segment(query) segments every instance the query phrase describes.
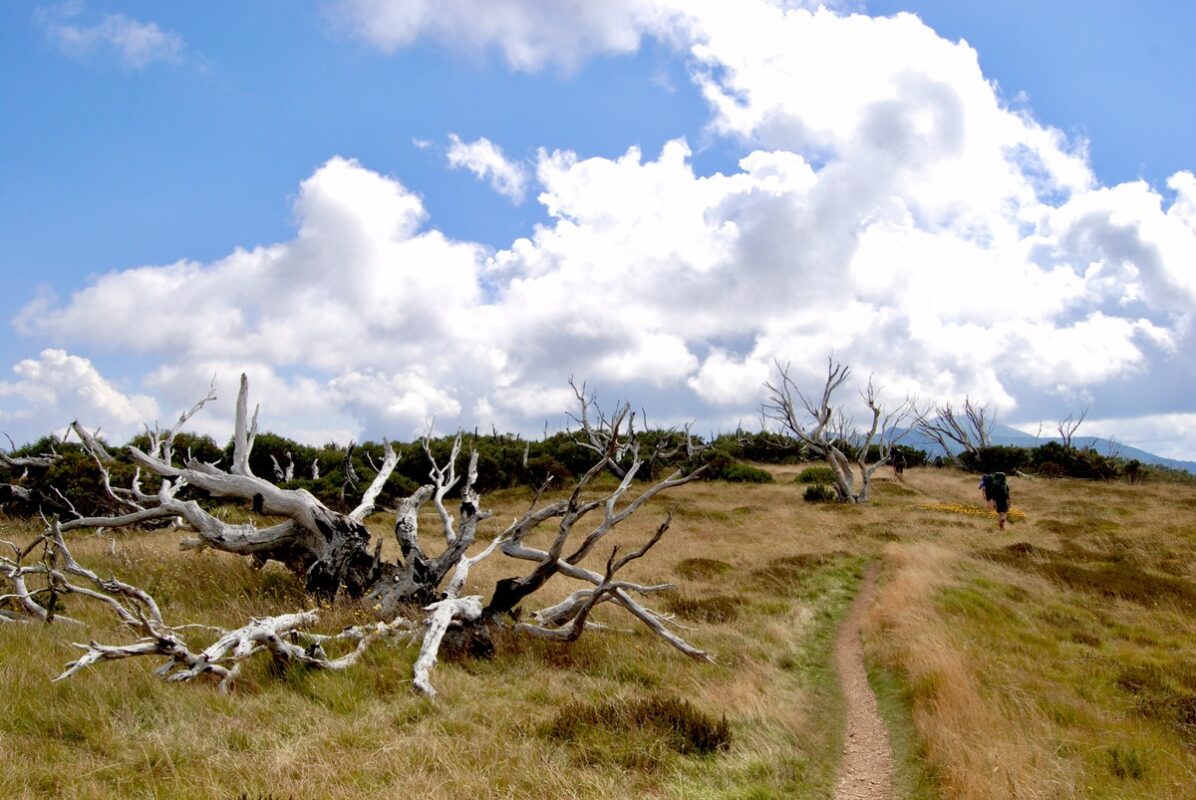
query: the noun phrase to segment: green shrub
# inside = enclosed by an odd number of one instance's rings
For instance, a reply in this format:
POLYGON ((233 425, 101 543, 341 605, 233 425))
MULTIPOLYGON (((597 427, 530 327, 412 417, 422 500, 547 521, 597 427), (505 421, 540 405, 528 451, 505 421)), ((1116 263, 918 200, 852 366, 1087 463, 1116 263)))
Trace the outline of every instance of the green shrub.
POLYGON ((804 469, 796 478, 796 482, 806 484, 833 484, 835 481, 835 476, 833 470, 828 466, 811 466, 804 469))
POLYGON ((807 502, 814 503, 831 502, 837 500, 838 496, 837 492, 832 488, 823 484, 812 484, 807 487, 803 495, 803 499, 807 502))
POLYGON ((969 471, 981 473, 1003 472, 1008 473, 1014 473, 1030 465, 1033 461, 1033 451, 1021 447, 1009 446, 992 446, 981 448, 975 452, 966 451, 959 454, 960 463, 969 471))
POLYGON ((697 457, 683 465, 687 473, 702 467, 701 480, 722 480, 732 482, 767 483, 774 482, 771 474, 762 469, 739 462, 731 453, 719 448, 708 448, 697 457))
POLYGON ((774 481, 773 476, 765 470, 742 463, 733 463, 724 469, 720 478, 725 481, 732 482, 759 483, 770 483, 774 481))
POLYGON ((797 440, 779 433, 767 432, 747 433, 742 430, 731 434, 723 434, 712 440, 711 447, 725 452, 737 459, 773 464, 796 464, 803 460, 805 449, 797 440))
POLYGON ((573 482, 574 476, 567 466, 550 454, 544 454, 529 459, 524 470, 524 483, 539 488, 547 476, 552 475, 551 487, 558 488, 566 486, 573 482))

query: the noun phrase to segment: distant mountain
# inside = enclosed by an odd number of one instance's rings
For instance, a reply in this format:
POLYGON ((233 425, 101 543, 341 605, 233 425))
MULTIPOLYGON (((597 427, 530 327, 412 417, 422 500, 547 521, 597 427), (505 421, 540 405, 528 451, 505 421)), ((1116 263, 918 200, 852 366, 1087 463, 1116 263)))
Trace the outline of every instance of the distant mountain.
MULTIPOLYGON (((1166 458, 1140 449, 1099 437, 1083 436, 1075 436, 1072 444, 1079 448, 1091 447, 1103 455, 1114 455, 1127 459, 1136 459, 1145 464, 1165 466, 1169 468, 1187 471, 1196 475, 1196 462, 1166 458)), ((994 429, 991 442, 996 445, 1033 448, 1049 441, 1059 441, 1058 437, 1036 437, 1011 427, 998 424, 994 429)), ((925 451, 932 456, 944 454, 937 442, 913 430, 901 440, 901 444, 925 451)), ((958 452, 959 448, 955 447, 951 452, 958 452)))

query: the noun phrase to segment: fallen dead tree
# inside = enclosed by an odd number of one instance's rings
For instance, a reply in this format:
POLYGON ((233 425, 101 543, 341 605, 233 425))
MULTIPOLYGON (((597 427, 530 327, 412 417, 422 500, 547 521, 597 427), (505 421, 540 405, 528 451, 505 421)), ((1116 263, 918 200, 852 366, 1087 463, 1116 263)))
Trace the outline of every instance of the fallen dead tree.
POLYGON ((464 473, 457 472, 462 440, 459 435, 445 464, 437 464, 425 439, 431 481, 398 503, 394 530, 400 557, 386 562, 364 523, 400 457, 387 443, 384 459, 357 507, 345 514, 333 511, 304 489, 283 489, 249 470, 249 456, 256 433, 257 412, 248 414, 248 380, 242 375, 237 403, 232 464, 228 470, 188 458, 178 465, 172 447, 179 428, 215 396, 213 391, 180 417, 173 429, 151 431, 148 448, 127 448, 138 469, 130 487, 113 487, 108 470, 112 457, 83 425, 71 425, 101 471, 104 490, 125 508, 122 515, 52 519, 37 543, 0 559, 0 573, 14 589, 7 596, 21 609, 6 616, 54 622, 56 597, 74 593, 108 605, 124 626, 142 637, 132 645, 79 644, 86 651, 60 677, 101 661, 141 656, 164 657, 159 673, 176 682, 213 674, 225 689, 234 682, 241 662, 264 649, 280 662, 327 669, 350 667, 369 644, 407 631, 422 640, 413 682, 419 692, 435 694, 429 678, 445 634, 451 627, 487 643, 493 625, 508 625, 517 633, 570 642, 592 627, 589 615, 598 604, 612 603, 642 622, 650 631, 693 659, 712 660, 670 629, 670 619, 646 606, 641 598, 671 587, 623 581, 617 575, 627 564, 645 555, 669 529, 667 518, 640 548, 621 557, 612 549, 601 572, 584 565, 605 537, 657 494, 696 478, 678 471, 638 491, 632 480, 642 463, 629 405, 608 417, 582 408, 582 418, 602 420, 594 438, 607 444, 599 458, 563 498, 541 504, 542 488, 526 512, 491 537, 487 546, 471 556, 480 524, 490 518, 476 489, 478 456, 471 452, 464 473), (178 627, 169 626, 150 595, 113 578, 101 579, 72 558, 65 537, 73 530, 121 527, 166 520, 180 522, 197 535, 182 542, 184 548, 207 547, 251 558, 259 565, 273 559, 301 577, 314 599, 363 598, 378 615, 378 623, 325 637, 307 632, 319 619, 314 610, 255 620, 236 630, 220 630, 215 643, 199 651, 186 646, 178 627), (286 519, 264 527, 226 522, 180 494, 187 486, 217 498, 236 498, 251 503, 254 510, 286 519), (529 566, 523 573, 499 580, 488 594, 462 595, 472 566, 497 553, 529 566), (564 600, 519 619, 523 605, 556 576, 582 584, 564 600), (631 462, 615 489, 595 491, 594 481, 620 456, 631 462), (431 501, 439 522, 435 548, 420 538, 419 511, 431 501), (325 641, 347 638, 358 642, 350 654, 331 660, 320 649, 325 641), (526 541, 534 529, 552 521, 557 531, 545 549, 526 541), (446 506, 447 496, 459 487, 460 507, 455 517, 446 506), (421 627, 403 616, 421 606, 428 614, 421 627), (142 472, 159 479, 156 491, 142 489, 142 472), (31 564, 26 560, 40 546, 41 560, 31 564))
MULTIPOLYGON (((104 578, 77 562, 63 538, 62 527, 56 519, 50 522, 50 529, 23 550, 7 540, 3 543, 13 554, 0 557, 0 573, 10 581, 15 591, 3 597, 17 600, 29 618, 49 623, 57 621, 80 625, 78 621, 55 613, 63 597, 74 595, 105 605, 125 628, 140 636, 134 644, 106 645, 93 641, 74 645, 84 652, 54 680, 62 680, 97 662, 153 655, 163 659, 155 673, 171 682, 189 681, 204 675, 214 677, 223 691, 233 686, 244 662, 260 652, 269 652, 280 664, 298 664, 310 668, 340 670, 353 666, 374 641, 417 629, 414 624, 400 617, 384 622, 350 628, 330 636, 306 632, 318 621, 318 611, 310 610, 251 620, 246 625, 230 631, 203 625, 168 625, 157 602, 148 592, 113 577, 104 578), (216 641, 199 650, 188 645, 183 632, 197 628, 217 632, 216 641), (355 642, 353 649, 338 658, 328 658, 323 646, 330 641, 355 642), (40 558, 31 564, 24 561, 34 552, 40 558), (38 580, 40 588, 30 588, 30 577, 38 580)), ((9 612, 5 618, 15 622, 22 618, 9 612)))

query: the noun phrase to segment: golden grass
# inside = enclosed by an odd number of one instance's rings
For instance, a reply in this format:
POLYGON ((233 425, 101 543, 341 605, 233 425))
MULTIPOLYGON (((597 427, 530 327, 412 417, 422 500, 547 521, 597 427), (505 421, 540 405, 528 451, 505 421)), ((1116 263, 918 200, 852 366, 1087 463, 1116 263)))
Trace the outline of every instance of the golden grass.
MULTIPOLYGON (((827 797, 837 768, 840 702, 827 657, 835 629, 867 559, 883 558, 881 589, 865 624, 866 653, 875 668, 894 679, 908 714, 893 717, 943 798, 1160 798, 1192 796, 1196 775, 1196 487, 1184 484, 1132 486, 1013 478, 1016 523, 999 532, 994 516, 957 512, 977 501, 974 477, 950 470, 907 469, 904 481, 878 480, 872 504, 858 507, 802 503, 796 467, 770 467, 777 484, 694 483, 662 496, 612 537, 610 544, 638 545, 671 510, 673 527, 653 553, 626 568, 630 578, 679 586, 652 602, 677 614, 692 642, 716 654, 716 665, 692 663, 608 607, 596 615, 617 629, 566 646, 503 636, 494 660, 440 664, 432 676, 440 696, 432 703, 410 692, 412 647, 378 647, 348 673, 274 672, 267 663, 253 664, 232 697, 206 686, 165 684, 150 674, 151 663, 104 664, 61 684, 48 682, 72 656, 72 640, 127 641, 108 619, 69 597, 67 612, 82 616, 89 628, 0 625, 0 681, 5 697, 0 723, 2 795, 22 798, 263 797, 599 798, 629 796, 692 798, 827 797), (554 740, 551 722, 566 705, 634 704, 661 694, 678 696, 731 727, 731 748, 708 756, 679 755, 649 729, 606 739, 554 740)), ((255 573, 240 559, 213 552, 179 552, 176 532, 162 531, 83 537, 73 545, 79 560, 152 590, 171 621, 240 625, 247 617, 297 609, 308 604, 295 580, 273 566, 255 573)), ((466 591, 480 591, 522 567, 494 557, 478 565, 466 591)), ((500 521, 525 509, 530 493, 512 489, 484 498, 500 521)), ((364 611, 348 605, 325 611, 326 630, 354 622, 364 611)), ((27 538, 25 523, 0 518, 0 538, 27 538)), ((378 514, 369 525, 394 550, 389 519, 378 514)), ((545 605, 573 588, 561 581, 544 592, 545 605)), ((423 519, 426 541, 434 541, 435 519, 423 519)))
POLYGON ((967 504, 958 474, 920 469, 906 479, 935 503, 921 502, 907 513, 935 512, 940 518, 924 517, 887 549, 885 582, 868 622, 867 643, 871 658, 903 675, 913 719, 930 764, 946 798, 1183 798, 1196 793, 1196 724, 1187 729, 1184 714, 1196 710, 1196 680, 1171 679, 1196 659, 1196 575, 1190 558, 1196 543, 1196 516, 1191 513, 1192 485, 1125 486, 1063 481, 1014 480, 1015 499, 1026 517, 1003 532, 948 507, 967 504), (1167 677, 1135 685, 1133 667, 1153 664, 1167 677))
MULTIPOLYGON (((785 556, 841 550, 830 534, 799 535, 798 518, 806 511, 790 487, 752 486, 746 503, 726 504, 730 486, 704 484, 684 487, 612 533, 610 544, 639 545, 671 508, 674 528, 648 557, 628 566, 628 577, 650 583, 674 581, 679 589, 652 602, 661 609, 675 604, 687 638, 714 653, 719 662, 711 666, 687 659, 613 609, 599 608, 594 615, 617 630, 584 636, 570 647, 504 635, 493 660, 440 664, 432 676, 439 693, 435 703, 415 696, 410 685, 414 647, 378 646, 361 665, 344 673, 290 672, 279 677, 266 662, 253 663, 229 698, 206 685, 167 685, 152 675, 149 660, 102 664, 63 683, 49 682, 74 655, 68 643, 89 637, 112 643, 129 640, 98 610, 68 596, 65 612, 86 620, 88 630, 63 626, 0 626, 0 685, 6 687, 0 733, 5 797, 248 797, 345 798, 404 796, 442 798, 670 796, 674 797, 815 796, 833 780, 838 731, 813 722, 833 716, 836 698, 827 666, 828 643, 857 578, 859 559, 842 555, 785 569, 795 583, 779 593, 746 577, 785 556), (558 740, 547 733, 557 711, 571 702, 632 704, 657 695, 680 697, 731 727, 731 747, 710 756, 683 755, 663 746, 660 733, 608 734, 607 746, 558 740), (700 565, 690 578, 695 554, 728 567, 700 565)), ((109 571, 156 594, 169 621, 239 626, 249 617, 306 607, 299 583, 274 565, 255 572, 241 559, 213 551, 179 552, 177 532, 157 531, 81 537, 72 544, 76 556, 102 574, 109 571)), ((493 558, 479 564, 466 591, 486 589, 495 579, 527 570, 525 565, 493 558)), ((499 521, 525 509, 530 494, 515 489, 485 498, 499 521)), ((324 611, 324 628, 332 631, 363 616, 363 609, 346 606, 324 611)), ((32 532, 22 522, 0 520, 1 538, 26 539, 32 532)), ((389 520, 379 514, 369 525, 394 549, 389 520)), ((561 581, 544 591, 544 606, 575 588, 561 581)), ((435 542, 436 520, 423 518, 426 542, 435 542)), ((532 538, 542 543, 553 534, 547 526, 532 538)))

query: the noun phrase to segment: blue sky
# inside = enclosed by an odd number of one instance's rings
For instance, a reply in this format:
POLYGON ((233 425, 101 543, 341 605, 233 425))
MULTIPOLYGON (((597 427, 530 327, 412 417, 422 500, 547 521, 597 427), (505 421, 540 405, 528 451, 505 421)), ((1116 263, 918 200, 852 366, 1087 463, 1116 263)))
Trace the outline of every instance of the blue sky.
MULTIPOLYGON (((568 376, 589 377, 608 397, 631 396, 662 423, 693 419, 710 430, 753 421, 772 360, 790 360, 812 382, 831 351, 900 394, 931 400, 979 397, 1000 408, 1002 420, 1030 427, 1090 406, 1088 433, 1105 434, 1176 457, 1196 458, 1190 326, 1196 283, 1187 173, 1194 168, 1191 33, 1196 14, 1191 3, 872 2, 819 13, 752 0, 730 17, 717 3, 623 0, 597 6, 565 2, 548 15, 519 0, 482 4, 451 0, 432 15, 422 0, 173 4, 89 1, 69 3, 9 2, 0 7, 0 313, 0 427, 22 440, 81 417, 121 435, 145 417, 171 417, 217 373, 228 387, 248 369, 273 429, 311 439, 388 434, 405 438, 428 424, 537 429, 565 409, 568 376), (909 10, 922 19, 868 20, 851 11, 882 17, 909 10)), ((223 436, 227 407, 204 423, 223 436)))

